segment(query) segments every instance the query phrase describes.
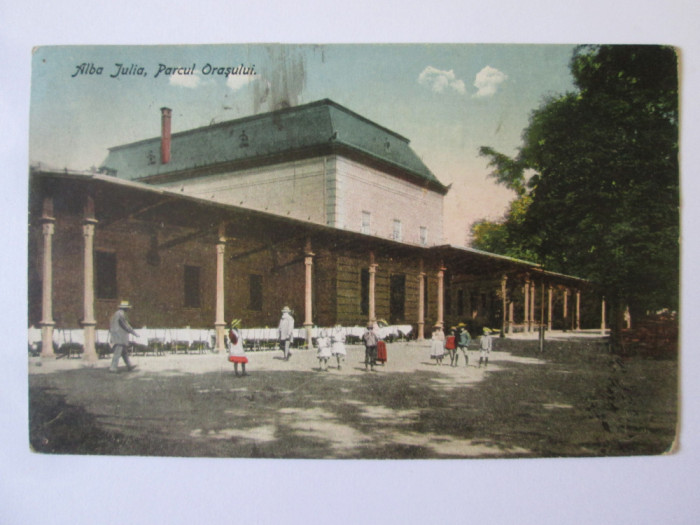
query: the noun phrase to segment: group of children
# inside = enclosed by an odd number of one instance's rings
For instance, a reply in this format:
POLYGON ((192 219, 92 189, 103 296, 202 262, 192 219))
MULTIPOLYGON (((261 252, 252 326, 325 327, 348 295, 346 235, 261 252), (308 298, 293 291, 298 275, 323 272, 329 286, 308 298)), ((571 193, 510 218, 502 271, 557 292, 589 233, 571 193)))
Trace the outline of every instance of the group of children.
MULTIPOLYGON (((447 338, 440 324, 434 326, 431 343, 431 358, 436 360, 437 365, 441 366, 446 352, 446 350, 450 358, 450 366, 454 367, 458 366, 459 354, 460 350, 464 357, 465 366, 468 366, 469 359, 468 348, 471 341, 471 337, 464 323, 459 323, 457 326, 452 328, 447 338)), ((488 366, 488 362, 493 343, 490 329, 485 327, 479 341, 480 355, 478 367, 484 366, 488 366)))
POLYGON ((346 335, 345 331, 341 325, 336 325, 328 334, 328 329, 321 329, 317 341, 317 348, 318 346, 317 356, 319 360, 321 371, 328 371, 328 361, 334 356, 337 361, 337 371, 342 369, 341 361, 345 361, 346 355, 345 343, 346 335))
MULTIPOLYGON (((450 366, 457 367, 460 351, 464 357, 465 367, 469 362, 468 348, 471 341, 471 336, 464 323, 460 323, 452 328, 447 338, 440 324, 434 326, 431 343, 431 358, 436 360, 437 365, 441 366, 446 350, 450 358, 450 366)), ((347 358, 345 345, 346 335, 344 328, 339 324, 329 330, 322 328, 317 339, 317 356, 319 360, 321 371, 328 371, 328 362, 334 356, 337 361, 337 370, 341 370, 343 361, 347 358)), ((234 364, 235 375, 239 376, 238 365, 241 365, 243 377, 247 375, 245 366, 248 360, 245 354, 242 337, 239 332, 241 319, 234 319, 231 324, 228 336, 228 360, 234 364)), ((366 348, 365 368, 371 367, 373 371, 377 360, 377 351, 378 337, 373 331, 373 326, 368 324, 368 328, 362 338, 366 348)), ((480 355, 478 367, 487 366, 492 346, 491 330, 485 327, 479 341, 480 355)))
MULTIPOLYGON (((317 355, 320 363, 320 369, 327 371, 329 359, 334 356, 337 361, 337 369, 341 371, 342 363, 346 357, 346 350, 345 346, 346 334, 341 325, 337 325, 329 332, 325 329, 321 329, 319 336, 317 339, 318 353, 317 355)), ((246 357, 242 338, 239 331, 241 323, 241 319, 234 319, 231 323, 228 335, 227 348, 228 360, 233 363, 235 376, 239 376, 238 366, 241 365, 242 371, 240 375, 244 376, 248 375, 246 371, 246 365, 249 359, 246 357)))

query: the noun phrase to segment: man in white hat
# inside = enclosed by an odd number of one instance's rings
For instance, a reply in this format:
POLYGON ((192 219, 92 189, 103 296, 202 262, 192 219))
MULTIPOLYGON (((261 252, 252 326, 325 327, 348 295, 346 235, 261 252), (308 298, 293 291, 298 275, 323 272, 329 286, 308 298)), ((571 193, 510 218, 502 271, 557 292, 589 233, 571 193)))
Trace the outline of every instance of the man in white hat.
POLYGON ((113 315, 110 321, 110 339, 113 349, 113 356, 110 368, 110 372, 115 373, 118 371, 119 358, 123 357, 125 363, 128 371, 133 371, 136 367, 130 363, 128 355, 129 334, 138 335, 131 326, 128 321, 126 315, 126 311, 132 308, 128 301, 121 301, 117 311, 113 315))
POLYGON ((294 325, 294 319, 291 315, 291 309, 286 305, 282 310, 282 314, 278 330, 279 330, 280 348, 284 353, 284 360, 287 361, 291 355, 290 348, 293 339, 294 325))

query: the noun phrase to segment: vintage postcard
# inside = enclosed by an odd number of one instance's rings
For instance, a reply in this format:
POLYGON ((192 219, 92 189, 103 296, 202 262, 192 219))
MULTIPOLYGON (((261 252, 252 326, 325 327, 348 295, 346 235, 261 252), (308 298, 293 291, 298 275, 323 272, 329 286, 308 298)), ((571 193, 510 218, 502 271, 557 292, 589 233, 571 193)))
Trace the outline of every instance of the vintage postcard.
POLYGON ((515 45, 439 44, 325 45, 240 44, 176 46, 63 46, 35 48, 32 59, 29 167, 28 298, 29 445, 35 453, 56 454, 311 459, 448 459, 630 456, 671 454, 678 448, 679 175, 678 50, 658 45, 515 45))

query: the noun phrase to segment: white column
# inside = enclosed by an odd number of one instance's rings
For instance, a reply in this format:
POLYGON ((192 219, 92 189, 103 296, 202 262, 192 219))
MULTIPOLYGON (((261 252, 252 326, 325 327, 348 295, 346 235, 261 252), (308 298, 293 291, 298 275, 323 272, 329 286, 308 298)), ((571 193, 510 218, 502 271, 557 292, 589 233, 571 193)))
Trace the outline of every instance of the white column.
POLYGON ((41 357, 55 357, 53 346, 53 330, 55 323, 53 319, 52 308, 52 295, 53 291, 52 274, 52 238, 55 231, 55 219, 53 216, 53 201, 51 197, 45 197, 43 203, 42 218, 41 218, 43 238, 42 279, 42 319, 40 323, 42 336, 42 344, 41 357))
POLYGON ((547 316, 548 322, 547 326, 550 331, 552 330, 552 308, 553 292, 553 288, 550 284, 548 287, 548 312, 547 316))
POLYGON ((531 300, 530 309, 530 314, 529 331, 534 330, 534 326, 537 321, 536 302, 536 286, 534 281, 530 281, 530 302, 531 300))
POLYGON ((563 322, 564 331, 568 331, 568 289, 565 288, 563 292, 563 312, 564 324, 563 322))
POLYGON ((418 280, 419 288, 418 295, 419 293, 418 304, 418 334, 417 336, 418 340, 424 340, 425 336, 425 301, 424 303, 425 295, 425 279, 426 275, 422 267, 422 261, 421 263, 421 270, 419 274, 418 280))
POLYGON ((441 266, 437 273, 438 283, 438 290, 437 319, 437 324, 444 328, 444 273, 446 270, 446 268, 441 266))
POLYGON ((523 287, 523 291, 524 299, 523 301, 524 305, 524 316, 523 320, 524 326, 524 331, 529 331, 529 310, 530 302, 529 297, 530 283, 529 277, 525 279, 525 283, 523 287))
POLYGON ((98 358, 95 346, 96 330, 96 321, 94 313, 94 239, 95 227, 98 221, 94 217, 94 204, 92 197, 88 197, 86 205, 84 222, 83 226, 84 246, 84 310, 82 323, 84 332, 84 351, 83 355, 84 359, 90 362, 97 361, 98 358))
POLYGON ((601 335, 605 335, 606 329, 606 302, 604 297, 603 297, 601 305, 601 335))
POLYGON ((375 292, 376 278, 376 273, 378 265, 375 263, 374 254, 372 251, 370 254, 369 281, 369 323, 374 324, 376 323, 375 292))
POLYGON ((304 324, 306 335, 307 348, 312 348, 313 345, 312 340, 313 316, 312 307, 312 282, 313 258, 315 254, 311 250, 311 245, 310 241, 307 241, 305 257, 305 317, 304 324))
POLYGON ((508 334, 512 334, 513 330, 514 318, 514 302, 511 300, 508 305, 509 313, 508 334))
POLYGON ((508 305, 507 296, 507 276, 503 274, 501 281, 502 310, 502 321, 501 332, 500 336, 505 337, 507 326, 507 309, 508 305))
POLYGON ((226 242, 225 231, 225 226, 222 224, 219 229, 219 237, 216 246, 216 310, 215 314, 216 346, 215 351, 225 351, 225 329, 226 325, 224 308, 225 302, 225 284, 224 259, 226 242))
POLYGON ((579 331, 581 330, 580 317, 580 306, 581 294, 580 290, 577 290, 576 293, 576 330, 579 331))

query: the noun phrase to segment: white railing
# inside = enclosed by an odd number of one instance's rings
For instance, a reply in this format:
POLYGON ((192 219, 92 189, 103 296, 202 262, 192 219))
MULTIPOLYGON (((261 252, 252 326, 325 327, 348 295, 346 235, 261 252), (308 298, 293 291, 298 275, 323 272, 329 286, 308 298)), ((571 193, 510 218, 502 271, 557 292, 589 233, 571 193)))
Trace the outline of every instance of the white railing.
MULTIPOLYGON (((129 335, 135 349, 145 352, 151 350, 156 353, 167 350, 174 351, 206 350, 215 348, 216 333, 214 329, 172 328, 158 328, 142 327, 135 329, 138 336, 129 335)), ((81 354, 84 343, 84 330, 80 328, 72 329, 54 328, 53 333, 53 344, 59 354, 81 354)), ((278 328, 247 328, 239 330, 247 348, 257 350, 276 348, 278 340, 278 328)), ((412 332, 412 325, 393 325, 378 328, 379 339, 408 339, 412 332)), ((29 327, 28 332, 29 349, 36 353, 41 349, 41 328, 29 327)), ((365 330, 363 326, 342 327, 348 338, 347 343, 358 342, 365 330)), ((103 348, 109 344, 109 330, 99 329, 96 333, 96 346, 103 348)), ((306 340, 306 329, 302 327, 294 329, 294 340, 306 340)), ((314 326, 311 330, 312 338, 316 338, 323 327, 314 326)), ((330 333, 332 328, 327 326, 326 330, 330 333)))

